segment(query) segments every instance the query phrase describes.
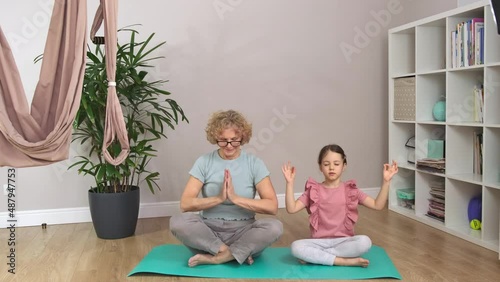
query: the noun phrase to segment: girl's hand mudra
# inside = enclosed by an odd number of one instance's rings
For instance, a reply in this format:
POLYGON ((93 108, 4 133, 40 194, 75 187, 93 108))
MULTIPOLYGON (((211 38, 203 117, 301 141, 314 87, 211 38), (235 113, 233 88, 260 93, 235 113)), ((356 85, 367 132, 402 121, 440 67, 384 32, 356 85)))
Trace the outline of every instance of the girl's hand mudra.
POLYGON ((387 164, 384 164, 383 177, 385 182, 386 181, 390 181, 394 175, 398 172, 398 167, 397 162, 393 160, 392 164, 391 165, 387 164))
POLYGON ((295 175, 296 172, 295 167, 292 166, 290 162, 288 162, 282 166, 282 171, 286 181, 287 182, 289 183, 294 181, 295 175))

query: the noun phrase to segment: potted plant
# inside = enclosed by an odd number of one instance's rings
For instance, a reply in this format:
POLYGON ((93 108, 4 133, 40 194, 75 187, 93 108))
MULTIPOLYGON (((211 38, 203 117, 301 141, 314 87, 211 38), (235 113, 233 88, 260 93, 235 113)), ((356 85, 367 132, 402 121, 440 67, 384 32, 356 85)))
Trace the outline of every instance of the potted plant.
MULTIPOLYGON (((139 210, 139 187, 146 185, 153 194, 160 189, 158 184, 159 172, 148 170, 148 164, 156 155, 155 142, 166 137, 166 129, 173 129, 181 121, 189 122, 181 106, 174 100, 169 97, 170 93, 162 88, 166 80, 151 80, 148 70, 154 61, 164 57, 153 57, 153 52, 166 42, 152 45, 153 33, 149 35, 145 41, 136 41, 137 30, 129 28, 119 29, 119 32, 130 32, 129 41, 122 45, 118 42, 116 58, 116 90, 122 108, 130 145, 130 154, 120 165, 115 166, 106 162, 102 154, 104 135, 107 91, 104 45, 96 44, 95 48, 89 47, 87 54, 87 63, 85 72, 81 102, 74 123, 73 141, 86 146, 85 154, 77 156, 78 160, 68 168, 77 167, 79 174, 90 175, 95 179, 95 186, 90 188, 88 192, 92 220, 98 237, 106 239, 124 238, 134 234, 139 210)), ((113 158, 120 153, 121 147, 118 141, 107 148, 113 158)))

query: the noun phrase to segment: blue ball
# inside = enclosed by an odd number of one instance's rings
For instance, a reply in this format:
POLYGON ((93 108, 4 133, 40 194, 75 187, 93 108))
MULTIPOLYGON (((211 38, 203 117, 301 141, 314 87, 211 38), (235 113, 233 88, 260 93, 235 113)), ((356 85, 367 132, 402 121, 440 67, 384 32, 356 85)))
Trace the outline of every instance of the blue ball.
POLYGON ((468 217, 469 221, 476 219, 480 221, 482 220, 482 197, 483 196, 479 195, 474 197, 469 201, 468 208, 468 217))
POLYGON ((445 121, 446 119, 446 102, 444 101, 438 101, 434 106, 432 111, 434 119, 437 121, 445 121))

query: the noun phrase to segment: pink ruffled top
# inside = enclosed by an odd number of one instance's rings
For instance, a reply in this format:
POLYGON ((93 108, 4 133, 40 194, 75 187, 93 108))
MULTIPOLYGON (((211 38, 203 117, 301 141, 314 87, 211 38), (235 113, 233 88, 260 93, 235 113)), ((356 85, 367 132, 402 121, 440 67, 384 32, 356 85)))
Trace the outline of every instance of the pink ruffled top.
POLYGON ((306 207, 309 214, 309 219, 311 234, 311 238, 336 238, 341 237, 354 236, 354 226, 358 218, 358 211, 357 206, 365 200, 367 195, 359 189, 358 189, 354 180, 342 182, 340 186, 336 188, 328 188, 317 182, 313 179, 309 178, 306 183, 305 188, 305 192, 298 198, 306 207))

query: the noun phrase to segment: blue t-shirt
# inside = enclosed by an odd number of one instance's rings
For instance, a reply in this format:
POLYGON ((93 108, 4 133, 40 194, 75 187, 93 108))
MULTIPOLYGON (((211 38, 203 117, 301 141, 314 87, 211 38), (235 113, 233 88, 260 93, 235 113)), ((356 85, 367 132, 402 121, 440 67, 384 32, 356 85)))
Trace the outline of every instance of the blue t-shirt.
MULTIPOLYGON (((224 179, 224 170, 228 168, 231 175, 235 193, 239 196, 254 199, 256 194, 256 184, 268 176, 270 173, 262 160, 251 154, 248 154, 242 150, 239 157, 233 160, 225 160, 220 157, 217 149, 198 158, 189 173, 192 176, 203 182, 202 193, 203 198, 217 196, 220 194, 224 179)), ((208 209, 201 211, 201 215, 205 218, 213 218, 229 220, 241 220, 254 218, 255 212, 245 209, 234 204, 228 199, 223 203, 208 209)))

